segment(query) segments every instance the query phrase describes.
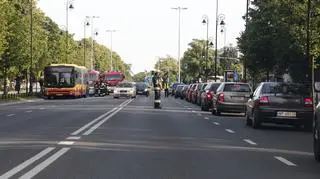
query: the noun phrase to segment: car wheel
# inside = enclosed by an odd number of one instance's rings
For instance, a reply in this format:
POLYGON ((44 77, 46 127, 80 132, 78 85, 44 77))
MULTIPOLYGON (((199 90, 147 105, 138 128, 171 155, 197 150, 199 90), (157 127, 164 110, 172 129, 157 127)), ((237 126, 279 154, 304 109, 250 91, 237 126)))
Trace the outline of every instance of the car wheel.
POLYGON ((249 116, 248 112, 246 112, 245 115, 245 125, 247 126, 251 126, 252 124, 252 122, 249 116))
POLYGON ((253 112, 252 121, 252 127, 255 129, 257 129, 261 127, 261 123, 259 119, 258 115, 256 111, 253 112))
POLYGON ((314 124, 313 140, 314 152, 314 156, 316 161, 320 162, 320 143, 319 132, 320 132, 318 128, 317 130, 317 126, 314 124))

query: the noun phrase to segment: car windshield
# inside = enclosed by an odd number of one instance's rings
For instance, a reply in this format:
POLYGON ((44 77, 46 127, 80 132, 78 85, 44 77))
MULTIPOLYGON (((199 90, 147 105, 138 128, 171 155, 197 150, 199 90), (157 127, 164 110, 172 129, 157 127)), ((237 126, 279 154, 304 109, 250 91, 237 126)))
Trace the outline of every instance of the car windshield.
POLYGON ((99 79, 99 75, 97 74, 88 74, 88 81, 93 81, 99 79))
POLYGON ((107 74, 106 76, 106 80, 121 80, 121 75, 119 74, 107 74))
POLYGON ((262 93, 279 94, 297 95, 309 95, 311 94, 311 90, 310 87, 304 84, 300 84, 290 83, 292 84, 284 83, 271 83, 269 84, 265 84, 262 89, 262 93))
POLYGON ((137 86, 135 87, 139 89, 143 89, 147 88, 147 85, 145 83, 138 83, 134 86, 137 86))
POLYGON ((230 84, 226 83, 228 84, 225 84, 224 89, 223 91, 228 92, 251 92, 250 86, 247 84, 232 83, 230 84))
POLYGON ((119 83, 117 86, 117 87, 122 88, 132 88, 134 85, 131 83, 119 83))

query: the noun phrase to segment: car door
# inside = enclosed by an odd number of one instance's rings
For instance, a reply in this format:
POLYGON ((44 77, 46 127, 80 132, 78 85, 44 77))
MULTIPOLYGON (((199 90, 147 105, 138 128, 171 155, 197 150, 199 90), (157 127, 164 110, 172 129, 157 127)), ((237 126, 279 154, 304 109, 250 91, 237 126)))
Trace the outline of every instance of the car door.
POLYGON ((247 104, 247 112, 250 117, 252 116, 252 113, 255 106, 256 100, 259 98, 261 90, 264 84, 265 83, 261 83, 256 89, 251 97, 248 101, 247 104))

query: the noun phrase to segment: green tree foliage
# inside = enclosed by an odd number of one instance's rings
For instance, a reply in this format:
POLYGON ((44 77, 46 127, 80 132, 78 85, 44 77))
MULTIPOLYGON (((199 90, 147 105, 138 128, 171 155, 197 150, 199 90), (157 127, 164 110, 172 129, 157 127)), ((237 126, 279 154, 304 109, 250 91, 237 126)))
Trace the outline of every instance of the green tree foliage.
POLYGON ((163 78, 170 83, 176 82, 177 81, 178 73, 178 63, 176 59, 168 55, 165 57, 163 57, 159 58, 159 59, 155 65, 155 69, 159 69, 162 73, 163 78))
POLYGON ((146 75, 145 72, 140 72, 138 73, 133 76, 133 80, 136 82, 143 82, 145 78, 146 75))
MULTIPOLYGON (((41 73, 45 66, 54 63, 71 63, 79 65, 84 65, 88 68, 91 68, 91 39, 82 39, 78 41, 73 38, 74 34, 66 34, 66 31, 62 30, 53 20, 46 16, 40 9, 36 7, 36 0, 0 0, 0 81, 6 81, 7 78, 13 80, 17 74, 21 75, 25 78, 27 76, 26 72, 30 71, 31 63, 31 31, 33 35, 32 44, 33 55, 32 58, 33 63, 32 67, 35 73, 36 77, 40 77, 41 73), (33 19, 31 22, 31 6, 32 10, 33 19), (67 45, 69 41, 68 49, 66 49, 67 45), (86 54, 86 58, 84 58, 84 54, 86 54)), ((106 71, 111 70, 110 61, 110 49, 94 41, 94 56, 93 58, 94 66, 97 70, 106 71)), ((127 79, 132 79, 131 74, 130 65, 125 63, 117 53, 113 52, 114 69, 124 72, 126 75, 127 79)))
MULTIPOLYGON (((269 79, 271 74, 280 76, 288 69, 291 75, 295 81, 304 81, 307 74, 310 78, 310 64, 306 59, 306 31, 307 9, 307 0, 270 0, 266 1, 262 0, 252 0, 253 7, 249 11, 249 17, 247 27, 238 39, 238 45, 240 50, 243 54, 243 58, 247 59, 247 66, 250 77, 260 80, 269 79)), ((319 46, 320 42, 319 37, 320 28, 319 24, 320 20, 313 15, 319 14, 320 1, 312 1, 312 12, 313 16, 311 22, 311 45, 311 53, 313 57, 319 56, 319 46)))

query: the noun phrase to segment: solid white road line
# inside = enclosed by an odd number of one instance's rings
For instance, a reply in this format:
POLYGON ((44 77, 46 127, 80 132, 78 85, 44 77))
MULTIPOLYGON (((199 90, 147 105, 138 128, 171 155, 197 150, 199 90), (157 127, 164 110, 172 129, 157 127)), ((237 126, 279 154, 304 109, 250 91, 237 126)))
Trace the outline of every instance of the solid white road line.
POLYGON ((209 117, 205 117, 204 119, 209 120, 210 118, 209 117))
POLYGON ((217 126, 221 124, 217 122, 213 122, 213 124, 217 125, 217 126))
POLYGON ((68 151, 71 149, 69 148, 63 148, 61 149, 57 152, 41 163, 28 172, 24 174, 24 175, 19 178, 20 179, 29 179, 35 176, 44 169, 60 157, 68 151))
POLYGON ((14 114, 8 114, 7 116, 9 117, 14 116, 16 115, 14 114))
POLYGON ((77 140, 81 139, 81 136, 70 136, 65 139, 69 140, 77 140))
POLYGON ((90 134, 104 123, 116 114, 122 109, 122 107, 118 109, 102 120, 93 126, 82 135, 88 135, 90 134))
POLYGON ((249 139, 244 139, 244 141, 252 145, 256 145, 258 144, 249 139))
POLYGON ((274 158, 289 166, 295 166, 297 165, 288 160, 282 157, 278 156, 274 156, 274 158))
POLYGON ((60 145, 73 145, 74 143, 74 141, 61 141, 57 144, 60 145))
POLYGON ((113 109, 102 115, 90 122, 82 127, 76 131, 70 134, 73 135, 77 135, 87 128, 91 126, 91 125, 105 117, 116 110, 118 108, 113 108, 113 109))
POLYGON ((53 147, 49 147, 43 150, 39 153, 31 158, 25 161, 19 165, 15 167, 9 171, 4 174, 0 176, 0 178, 8 178, 14 175, 30 165, 44 156, 49 153, 56 148, 53 147))
POLYGON ((233 130, 229 129, 225 129, 225 131, 231 133, 235 133, 233 130))

